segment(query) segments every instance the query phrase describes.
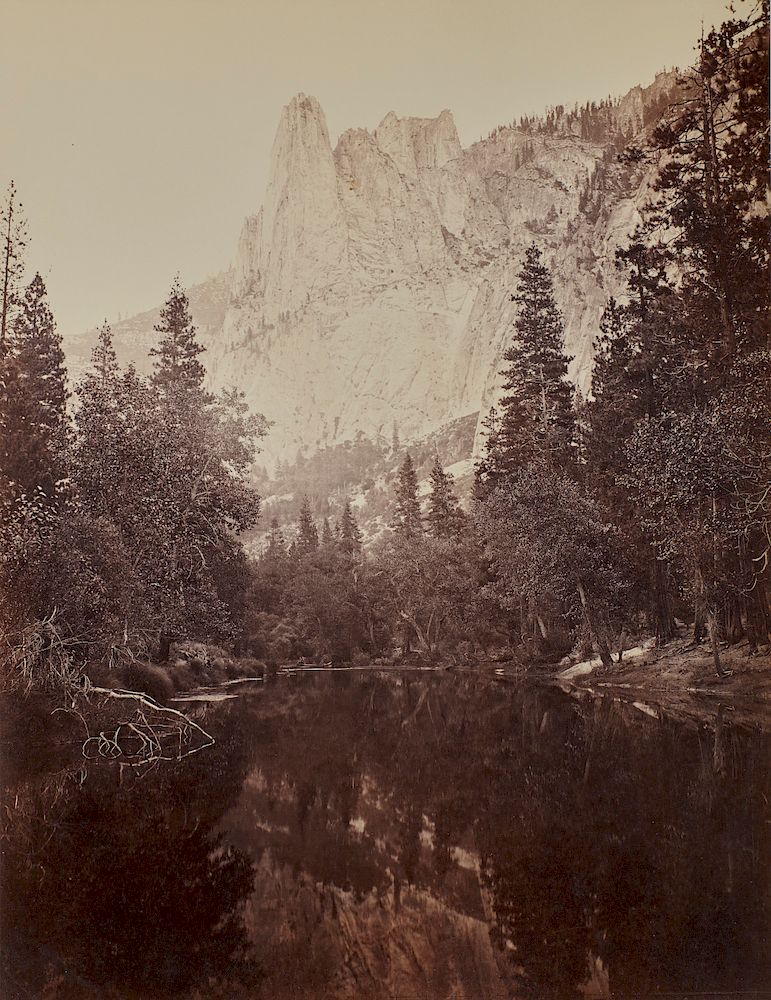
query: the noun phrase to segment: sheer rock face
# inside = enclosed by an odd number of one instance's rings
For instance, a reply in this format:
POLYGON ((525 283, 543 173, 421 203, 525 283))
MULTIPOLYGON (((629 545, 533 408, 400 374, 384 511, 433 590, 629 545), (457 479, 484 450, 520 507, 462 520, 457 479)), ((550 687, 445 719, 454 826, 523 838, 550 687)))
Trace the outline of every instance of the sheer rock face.
MULTIPOLYGON (((607 144, 585 140, 565 129, 546 134, 505 127, 463 151, 449 110, 434 119, 400 118, 390 112, 373 133, 356 128, 343 133, 333 151, 322 109, 316 100, 299 94, 285 107, 273 145, 272 164, 262 209, 244 224, 233 269, 229 306, 221 332, 209 341, 213 383, 242 387, 252 405, 276 423, 265 449, 274 456, 345 439, 360 430, 369 436, 389 436, 396 421, 403 440, 426 433, 463 414, 486 410, 498 398, 501 357, 511 339, 514 311, 511 299, 526 246, 535 239, 553 269, 557 295, 565 320, 567 350, 574 358, 570 373, 585 389, 590 376, 591 346, 607 296, 621 292, 613 255, 635 226, 649 180, 641 170, 619 165, 607 144)), ((641 127, 646 92, 638 88, 615 107, 619 125, 627 133, 641 127)))

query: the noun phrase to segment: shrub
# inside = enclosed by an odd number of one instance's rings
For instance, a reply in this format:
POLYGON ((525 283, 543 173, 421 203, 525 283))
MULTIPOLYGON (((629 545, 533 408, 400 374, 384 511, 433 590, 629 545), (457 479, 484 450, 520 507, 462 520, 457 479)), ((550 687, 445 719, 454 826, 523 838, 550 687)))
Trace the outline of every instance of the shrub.
POLYGON ((188 662, 183 659, 177 660, 167 668, 167 672, 174 686, 177 691, 185 691, 196 687, 198 684, 196 677, 188 662))
POLYGON ((142 692, 162 703, 168 701, 175 693, 174 685, 168 671, 157 665, 135 661, 123 668, 122 673, 128 688, 142 692))
POLYGON ((110 667, 109 664, 101 660, 95 660, 87 663, 84 668, 84 674, 94 686, 109 688, 118 688, 124 685, 125 681, 123 673, 118 667, 110 667))

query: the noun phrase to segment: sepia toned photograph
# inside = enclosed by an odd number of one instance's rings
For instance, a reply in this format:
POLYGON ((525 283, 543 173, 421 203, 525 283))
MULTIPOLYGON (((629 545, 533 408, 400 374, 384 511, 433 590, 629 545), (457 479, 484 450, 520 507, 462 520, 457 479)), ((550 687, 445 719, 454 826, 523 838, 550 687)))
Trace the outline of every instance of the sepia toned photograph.
POLYGON ((769 174, 769 0, 0 0, 0 955, 0 999, 22 1000, 771 1000, 771 180, 769 174))

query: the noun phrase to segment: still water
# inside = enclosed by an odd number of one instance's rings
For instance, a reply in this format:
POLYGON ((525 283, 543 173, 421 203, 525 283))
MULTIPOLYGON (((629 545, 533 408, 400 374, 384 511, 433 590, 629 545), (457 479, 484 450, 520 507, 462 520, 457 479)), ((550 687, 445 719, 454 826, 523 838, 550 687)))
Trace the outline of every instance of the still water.
POLYGON ((48 721, 16 730, 3 774, 3 997, 54 1000, 201 998, 462 1000, 761 993, 769 981, 769 737, 725 722, 710 726, 675 722, 608 699, 576 700, 555 689, 535 686, 512 688, 471 676, 333 672, 240 687, 238 697, 216 704, 192 703, 185 708, 216 742, 180 760, 140 768, 103 760, 82 763, 79 736, 57 716, 54 748, 48 721))

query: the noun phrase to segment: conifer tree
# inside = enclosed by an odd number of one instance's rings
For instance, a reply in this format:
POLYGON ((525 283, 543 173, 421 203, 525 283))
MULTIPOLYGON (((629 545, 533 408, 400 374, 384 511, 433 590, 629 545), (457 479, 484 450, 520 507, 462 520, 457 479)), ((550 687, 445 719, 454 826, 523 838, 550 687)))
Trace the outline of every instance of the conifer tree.
POLYGON ((484 438, 483 451, 475 466, 474 487, 474 496, 476 500, 481 500, 497 483, 502 471, 500 437, 500 422, 497 408, 492 406, 487 416, 482 422, 482 434, 484 438))
POLYGON ((67 429, 66 404, 66 373, 62 343, 47 301, 46 286, 37 273, 25 292, 14 320, 9 355, 5 360, 5 376, 0 387, 0 429, 3 478, 12 485, 12 492, 30 494, 40 488, 50 499, 55 491, 55 485, 62 472, 67 429))
POLYGON ((19 288, 23 272, 23 256, 27 240, 26 224, 14 182, 10 181, 4 205, 0 211, 0 240, 2 244, 0 251, 2 255, 0 282, 0 358, 5 354, 13 313, 19 299, 19 288))
POLYGON ((699 41, 699 59, 682 81, 684 98, 672 105, 653 135, 654 156, 664 152, 667 159, 655 186, 662 196, 648 220, 650 229, 670 228, 673 234, 672 246, 683 274, 682 289, 693 315, 692 333, 707 341, 708 360, 725 374, 727 359, 766 344, 769 303, 768 263, 771 238, 767 208, 769 159, 768 126, 769 79, 768 60, 769 0, 759 0, 748 17, 733 17, 699 41))
POLYGON ((394 518, 392 524, 395 531, 405 538, 414 538, 422 535, 423 531, 421 509, 417 494, 417 477, 410 453, 408 452, 399 470, 399 479, 396 489, 394 518))
POLYGON ((153 382, 158 388, 177 397, 187 395, 202 395, 205 370, 198 357, 206 350, 196 341, 196 329, 192 322, 187 296, 177 276, 174 280, 169 296, 161 310, 160 321, 154 328, 161 336, 159 344, 150 350, 150 354, 156 359, 154 363, 153 382))
POLYGON ((355 519, 351 506, 350 499, 347 498, 344 506, 340 524, 340 537, 343 550, 347 555, 351 556, 358 552, 361 548, 362 538, 361 531, 355 519))
POLYGON ((297 550, 299 554, 307 554, 316 551, 319 545, 319 540, 318 531, 312 515, 308 495, 304 496, 299 515, 297 545, 297 550))
POLYGON ((430 533, 436 538, 452 539, 458 537, 462 532, 465 519, 453 489, 453 481, 451 475, 445 472, 437 455, 430 477, 431 490, 429 495, 427 519, 430 533))
POLYGON ((500 462, 510 471, 534 459, 550 466, 563 466, 570 461, 573 430, 571 399, 572 391, 567 379, 568 359, 565 354, 562 321, 555 302, 551 275, 536 245, 532 244, 527 250, 515 299, 519 307, 516 323, 516 339, 504 355, 507 366, 502 372, 506 394, 502 400, 502 416, 499 435, 500 462))
POLYGON ((97 343, 91 352, 91 362, 96 377, 103 385, 116 376, 118 372, 117 356, 114 348, 111 328, 105 319, 98 332, 97 343))

